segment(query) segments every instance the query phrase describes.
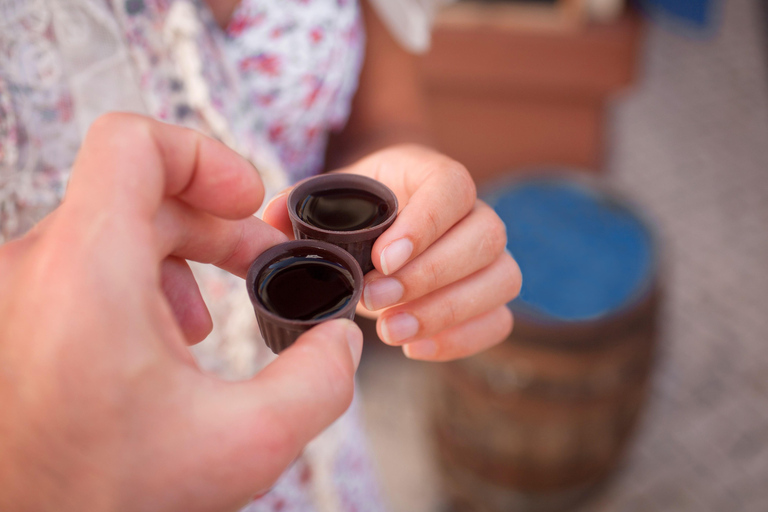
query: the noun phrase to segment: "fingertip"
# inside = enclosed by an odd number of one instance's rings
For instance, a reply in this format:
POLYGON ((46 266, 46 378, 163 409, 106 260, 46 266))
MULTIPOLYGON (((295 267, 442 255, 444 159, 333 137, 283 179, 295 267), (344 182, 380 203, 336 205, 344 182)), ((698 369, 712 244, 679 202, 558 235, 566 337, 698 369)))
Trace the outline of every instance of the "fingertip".
POLYGON ((361 360, 363 344, 363 334, 360 328, 353 321, 346 321, 346 326, 345 326, 347 342, 351 353, 354 368, 357 369, 361 360))
POLYGON ((272 198, 265 207, 261 218, 267 223, 284 233, 289 239, 293 239, 293 230, 287 208, 287 199, 289 190, 285 190, 272 198))
POLYGON ((262 228, 266 227, 268 229, 264 231, 259 233, 261 236, 265 236, 269 240, 267 248, 283 243, 293 239, 293 237, 287 234, 281 230, 274 227, 262 220, 256 218, 255 220, 260 223, 262 228))
POLYGON ((361 358, 363 342, 363 334, 359 327, 352 321, 348 319, 337 319, 324 322, 304 334, 300 339, 308 337, 314 340, 320 338, 335 344, 342 340, 345 342, 348 348, 354 370, 358 367, 361 358))
POLYGON ((388 314, 378 320, 376 325, 378 337, 385 343, 392 346, 402 345, 408 340, 415 337, 419 333, 421 326, 419 320, 412 314, 408 312, 400 312, 393 314, 388 314))
POLYGON ((508 306, 504 305, 503 308, 506 312, 506 317, 505 321, 507 325, 506 326, 506 330, 503 339, 509 338, 514 329, 515 321, 514 314, 508 306))
POLYGON ((514 298, 518 297, 522 289, 523 282, 523 278, 522 271, 518 263, 512 254, 505 248, 505 255, 509 257, 511 261, 513 279, 514 287, 514 298))
POLYGON ((265 207, 263 216, 265 220, 269 217, 273 217, 281 214, 285 208, 286 210, 288 190, 281 192, 277 194, 269 201, 265 207))
POLYGON ((209 312, 207 310, 197 318, 198 322, 185 324, 184 333, 185 339, 188 345, 193 346, 198 344, 205 340, 212 331, 213 329, 213 322, 209 312))
POLYGON ((435 360, 438 350, 436 342, 431 339, 424 339, 422 340, 416 341, 403 345, 402 349, 405 356, 413 360, 430 361, 435 360))
POLYGON ((194 345, 204 340, 212 330, 213 324, 210 313, 206 306, 191 270, 187 263, 183 259, 172 257, 164 259, 161 268, 161 287, 164 293, 178 324, 182 331, 187 344, 194 345))
MULTIPOLYGON (((187 143, 196 145, 197 150, 186 156, 186 167, 191 167, 196 170, 181 178, 172 180, 167 186, 169 194, 177 196, 193 206, 227 219, 240 219, 254 214, 263 203, 265 191, 259 172, 250 161, 232 150, 221 142, 204 136, 186 128, 187 143)), ((163 144, 162 150, 166 160, 179 158, 177 146, 181 141, 163 144)))

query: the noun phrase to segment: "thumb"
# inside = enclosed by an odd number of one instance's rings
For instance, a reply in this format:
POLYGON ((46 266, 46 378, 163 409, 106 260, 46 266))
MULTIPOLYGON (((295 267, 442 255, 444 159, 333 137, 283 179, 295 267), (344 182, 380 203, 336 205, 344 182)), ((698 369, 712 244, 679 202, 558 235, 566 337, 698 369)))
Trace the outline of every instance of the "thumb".
POLYGON ((258 393, 261 399, 260 407, 274 407, 279 411, 280 421, 296 427, 295 433, 301 448, 345 411, 351 402, 354 389, 354 375, 361 357, 363 338, 362 333, 354 322, 342 319, 322 323, 304 334, 252 380, 242 385, 246 400, 258 393))
POLYGON ((209 418, 217 424, 213 430, 226 429, 226 436, 216 436, 227 446, 217 445, 218 456, 226 455, 226 466, 233 470, 227 485, 238 487, 234 492, 252 493, 269 487, 298 455, 304 446, 340 416, 350 405, 354 390, 354 375, 361 357, 363 336, 358 327, 350 320, 335 320, 323 323, 304 334, 275 360, 250 381, 237 383, 228 383, 227 397, 217 396, 209 418))

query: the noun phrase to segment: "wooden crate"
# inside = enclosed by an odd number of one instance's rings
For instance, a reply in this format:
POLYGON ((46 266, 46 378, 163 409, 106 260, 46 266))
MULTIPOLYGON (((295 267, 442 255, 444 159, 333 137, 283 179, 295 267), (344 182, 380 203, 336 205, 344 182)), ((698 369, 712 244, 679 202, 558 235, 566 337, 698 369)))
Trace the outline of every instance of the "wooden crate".
POLYGON ((588 19, 587 0, 518 1, 514 2, 498 0, 492 1, 462 1, 447 9, 441 15, 440 22, 443 27, 454 25, 462 26, 468 23, 478 23, 505 28, 540 31, 545 30, 574 30, 584 25, 588 19))
POLYGON ((432 49, 423 62, 423 77, 428 97, 431 120, 440 148, 466 165, 479 182, 510 169, 550 165, 576 167, 594 171, 600 170, 606 143, 606 113, 609 101, 634 80, 643 26, 637 16, 631 13, 608 25, 588 25, 565 30, 544 30, 519 27, 500 18, 504 12, 496 10, 493 5, 473 5, 474 14, 461 16, 465 5, 459 4, 446 10, 439 19, 434 32, 432 49))

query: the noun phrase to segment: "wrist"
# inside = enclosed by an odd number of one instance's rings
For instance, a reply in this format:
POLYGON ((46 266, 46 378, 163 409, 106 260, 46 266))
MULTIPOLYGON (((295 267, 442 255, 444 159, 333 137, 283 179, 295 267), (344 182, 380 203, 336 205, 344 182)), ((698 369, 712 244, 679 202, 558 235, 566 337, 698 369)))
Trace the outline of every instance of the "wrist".
POLYGON ((403 125, 399 126, 382 127, 376 130, 369 130, 359 134, 345 133, 330 140, 326 160, 326 170, 330 170, 340 168, 350 164, 376 151, 392 146, 409 143, 431 147, 436 146, 429 130, 421 125, 403 125))

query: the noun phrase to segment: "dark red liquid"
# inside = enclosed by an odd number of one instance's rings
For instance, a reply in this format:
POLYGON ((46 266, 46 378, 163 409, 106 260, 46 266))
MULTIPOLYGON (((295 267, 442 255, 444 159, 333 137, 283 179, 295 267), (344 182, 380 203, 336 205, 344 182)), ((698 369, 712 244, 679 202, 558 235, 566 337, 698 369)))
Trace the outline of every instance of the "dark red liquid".
POLYGON ((349 303, 354 291, 354 281, 351 273, 338 264, 318 257, 292 257, 272 264, 263 271, 257 285, 257 294, 266 308, 284 318, 295 320, 316 320, 328 317, 342 309, 349 303))
POLYGON ((386 201, 372 193, 355 189, 335 189, 316 192, 309 195, 297 206, 297 214, 304 222, 322 229, 334 231, 352 231, 364 229, 380 224, 388 218, 391 212, 386 201))

